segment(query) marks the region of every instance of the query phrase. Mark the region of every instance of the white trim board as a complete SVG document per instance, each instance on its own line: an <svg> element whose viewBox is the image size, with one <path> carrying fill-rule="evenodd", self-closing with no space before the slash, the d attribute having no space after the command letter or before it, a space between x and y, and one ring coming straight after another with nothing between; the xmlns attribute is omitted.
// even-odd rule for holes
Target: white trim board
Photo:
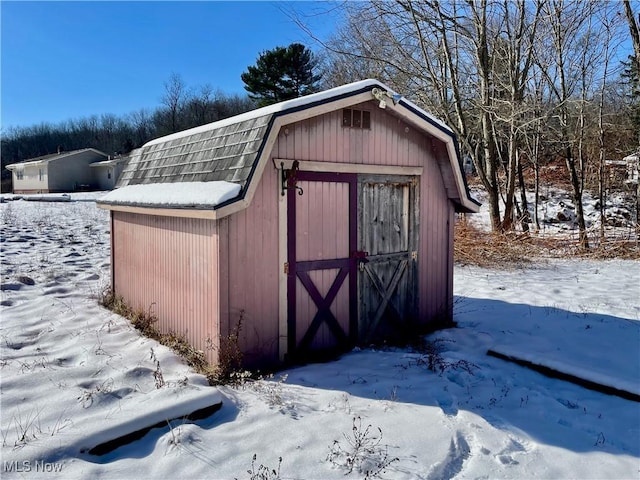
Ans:
<svg viewBox="0 0 640 480"><path fill-rule="evenodd" d="M312 161L298 161L298 169L304 171L319 172L342 173L393 175L422 176L423 172L423 167L412 167L404 166L382 165L343 163ZM297 160L273 158L274 168L279 169L283 168L287 170L291 169L294 161Z"/></svg>

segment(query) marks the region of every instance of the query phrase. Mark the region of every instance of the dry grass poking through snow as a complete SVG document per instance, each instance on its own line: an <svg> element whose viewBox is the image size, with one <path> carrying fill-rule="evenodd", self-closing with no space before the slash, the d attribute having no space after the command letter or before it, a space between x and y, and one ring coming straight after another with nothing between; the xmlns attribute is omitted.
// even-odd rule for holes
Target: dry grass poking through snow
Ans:
<svg viewBox="0 0 640 480"><path fill-rule="evenodd" d="M102 298L100 300L101 305L130 320L133 326L145 336L153 339L170 348L184 359L189 366L193 368L196 372L208 376L213 374L213 369L208 363L204 353L191 346L184 336L179 335L175 333L161 333L155 326L157 319L152 313L139 310L133 310L126 304L122 298L113 294L110 288L103 292Z"/></svg>
<svg viewBox="0 0 640 480"><path fill-rule="evenodd" d="M587 250L581 250L577 241L573 239L559 236L551 237L538 236L534 233L516 233L502 234L485 231L470 224L463 219L457 221L455 226L454 257L456 263L464 265L475 265L480 267L505 269L514 268L521 268L535 261L546 258L559 258L576 257L596 259L623 259L636 260L640 259L640 244L638 240L620 239L612 239L599 244L593 240L593 247Z"/></svg>
<svg viewBox="0 0 640 480"><path fill-rule="evenodd" d="M217 365L210 365L203 351L195 349L184 336L174 332L162 333L156 327L157 319L151 311L135 310L129 307L122 297L113 294L112 289L108 288L103 292L99 301L101 305L119 315L128 319L134 327L147 337L155 340L171 349L177 354L184 359L186 363L198 373L205 375L210 385L236 385L241 384L253 376L252 372L247 371L242 368L242 353L239 346L238 341L242 320L242 316L233 331L226 338L222 338L219 355L219 361ZM161 379L162 373L158 362L157 374Z"/></svg>

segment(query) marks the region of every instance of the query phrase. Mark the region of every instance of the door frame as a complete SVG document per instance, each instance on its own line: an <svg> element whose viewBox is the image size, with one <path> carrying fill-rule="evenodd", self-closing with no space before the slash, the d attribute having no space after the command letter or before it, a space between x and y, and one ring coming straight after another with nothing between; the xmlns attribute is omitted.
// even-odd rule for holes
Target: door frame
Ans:
<svg viewBox="0 0 640 480"><path fill-rule="evenodd" d="M402 280L406 278L412 292L407 292L410 302L405 305L406 310L417 310L419 303L418 274L419 270L419 258L418 254L420 233L420 177L416 175L393 175L363 174L358 176L358 250L368 250L363 243L365 238L364 198L365 184L408 185L406 202L407 242L407 250L373 255L373 252L367 252L366 262L360 267L358 274L358 330L359 334L358 341L374 341L376 337L372 337L385 312L390 307L398 317L403 313L397 311L392 300ZM367 313L361 308L365 293L364 289L367 282L376 290L381 302L376 307L376 315L370 325L367 317ZM371 266L378 261L393 260L398 259L398 264L389 282L382 282ZM410 328L411 324L415 319L410 315L406 315L401 319L405 324L399 328Z"/></svg>
<svg viewBox="0 0 640 480"><path fill-rule="evenodd" d="M321 313L321 309L309 287L305 284L305 280L313 284L306 272L326 268L341 268L335 279L343 278L336 290L332 287L326 296L337 294L345 281L343 273L345 268L348 277L349 313L348 331L342 337L335 328L342 330L339 325L332 325L336 322L326 320L327 324L336 336L338 349L346 349L354 345L357 337L357 307L357 258L358 200L358 179L356 174L348 173L312 172L300 171L295 174L296 181L339 183L347 183L349 187L348 236L348 248L349 254L347 258L312 261L300 261L296 260L297 250L296 198L305 192L290 184L287 190L287 261L286 265L287 285L287 353L290 360L313 352L305 350L322 323L321 317L315 317L299 345L297 341L296 295L298 277L318 308L317 315ZM313 330L310 338L306 335Z"/></svg>
<svg viewBox="0 0 640 480"><path fill-rule="evenodd" d="M312 161L290 159L272 158L273 167L274 183L273 193L278 199L278 230L279 240L278 244L279 286L279 304L278 341L279 361L285 362L289 353L288 347L289 343L288 334L288 305L287 301L289 276L286 272L286 267L288 260L288 195L282 195L281 184L277 179L281 179L281 174L292 169L293 165L297 164L299 175L304 172L308 172L336 174L356 174L356 180L358 175L392 175L422 177L425 167L419 166L377 165L371 164L358 164L338 162Z"/></svg>

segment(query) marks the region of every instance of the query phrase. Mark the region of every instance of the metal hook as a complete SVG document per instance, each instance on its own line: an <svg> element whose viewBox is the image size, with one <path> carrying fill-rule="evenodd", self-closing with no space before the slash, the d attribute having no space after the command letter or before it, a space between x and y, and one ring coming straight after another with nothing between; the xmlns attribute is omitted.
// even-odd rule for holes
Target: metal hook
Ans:
<svg viewBox="0 0 640 480"><path fill-rule="evenodd" d="M297 160L293 161L293 162L290 170L284 170L284 162L281 162L281 195L284 196L286 190L293 189L297 190L298 195L303 195L303 189L297 185L297 175L296 175L299 170L299 162Z"/></svg>

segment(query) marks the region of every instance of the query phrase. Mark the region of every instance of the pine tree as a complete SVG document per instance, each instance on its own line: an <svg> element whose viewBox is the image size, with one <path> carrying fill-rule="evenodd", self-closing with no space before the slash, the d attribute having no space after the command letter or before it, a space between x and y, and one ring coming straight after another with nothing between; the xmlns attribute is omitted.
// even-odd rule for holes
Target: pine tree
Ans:
<svg viewBox="0 0 640 480"><path fill-rule="evenodd" d="M241 76L250 98L257 102L258 106L263 106L295 98L318 91L318 83L321 76L314 73L318 63L312 52L303 45L298 43L294 43L286 47L278 47L264 52L259 55L255 66L249 66Z"/></svg>

